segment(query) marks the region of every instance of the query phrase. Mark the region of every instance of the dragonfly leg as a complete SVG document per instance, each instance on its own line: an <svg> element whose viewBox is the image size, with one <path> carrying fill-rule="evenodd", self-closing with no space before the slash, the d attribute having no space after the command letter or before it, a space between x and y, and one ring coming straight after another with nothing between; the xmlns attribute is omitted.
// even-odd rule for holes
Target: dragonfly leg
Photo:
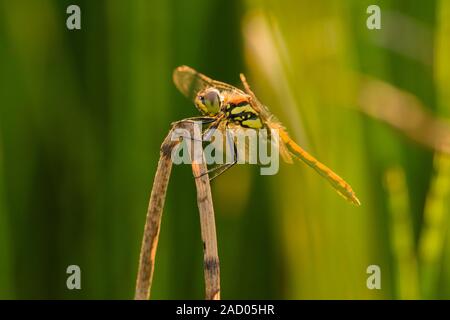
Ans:
<svg viewBox="0 0 450 320"><path fill-rule="evenodd" d="M201 122L203 126L203 124L208 124L213 122L217 119L214 117L202 116L198 116L196 117L192 117L183 119L172 123L171 125L174 127L181 123L186 122L192 122L190 123ZM189 139L193 141L203 142L204 141L203 136L201 140L193 138L194 137L189 136L189 137L181 135L180 137L182 138Z"/></svg>
<svg viewBox="0 0 450 320"><path fill-rule="evenodd" d="M183 119L172 123L171 125L174 126L184 122L191 122L195 123L196 122L200 122L203 124L208 124L213 122L217 119L215 117L203 116L198 116L196 117L192 117Z"/></svg>
<svg viewBox="0 0 450 320"><path fill-rule="evenodd" d="M237 154L237 148L235 143L228 131L226 131L227 135L227 141L231 150L233 158L233 162L223 164L208 170L200 175L194 178L198 178L206 174L212 173L216 173L211 177L209 179L210 181L216 178L232 167L236 164L238 159Z"/></svg>
<svg viewBox="0 0 450 320"><path fill-rule="evenodd" d="M211 141L211 139L217 129L217 125L214 123L209 126L209 127L205 129L202 135L202 140L205 141Z"/></svg>
<svg viewBox="0 0 450 320"><path fill-rule="evenodd" d="M188 139L192 141L202 142L204 141L200 139L196 139L190 136L188 136L180 135L179 137L184 139Z"/></svg>

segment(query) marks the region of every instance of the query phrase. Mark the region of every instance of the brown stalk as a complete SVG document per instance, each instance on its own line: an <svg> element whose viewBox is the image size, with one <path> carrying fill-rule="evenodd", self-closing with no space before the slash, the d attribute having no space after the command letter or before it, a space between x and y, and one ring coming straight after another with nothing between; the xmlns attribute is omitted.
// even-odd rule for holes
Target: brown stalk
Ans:
<svg viewBox="0 0 450 320"><path fill-rule="evenodd" d="M150 291L151 287L158 241L162 215L167 188L172 168L171 151L178 143L171 141L172 128L162 144L160 151L160 156L151 194L148 207L141 248L138 273L137 277L135 295L135 300L148 300L150 297Z"/></svg>
<svg viewBox="0 0 450 320"><path fill-rule="evenodd" d="M150 298L150 294L160 227L166 192L171 172L172 164L171 156L173 148L179 144L179 141L172 141L172 133L174 129L181 128L189 130L193 137L194 127L193 121L185 121L183 120L175 123L167 136L161 146L160 157L151 194L149 203L141 248L135 295L135 300L146 300ZM198 162L192 161L192 169L197 189L197 199L200 216L201 230L203 243L204 259L205 295L205 299L209 300L213 299L215 300L220 299L220 273L216 234L214 212L208 173L204 156L202 151L201 156L202 161ZM194 159L191 152L191 159Z"/></svg>
<svg viewBox="0 0 450 320"><path fill-rule="evenodd" d="M202 163L192 163L192 170L194 177L199 177L195 179L197 191L197 201L200 215L201 233L203 243L204 263L205 295L205 300L220 300L220 267L218 254L216 232L215 219L210 184L204 157L202 154Z"/></svg>

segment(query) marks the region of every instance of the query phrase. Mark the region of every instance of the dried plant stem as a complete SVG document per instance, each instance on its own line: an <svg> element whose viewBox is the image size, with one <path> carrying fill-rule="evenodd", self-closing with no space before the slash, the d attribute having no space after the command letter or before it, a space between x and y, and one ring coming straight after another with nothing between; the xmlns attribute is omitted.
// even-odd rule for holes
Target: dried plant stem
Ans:
<svg viewBox="0 0 450 320"><path fill-rule="evenodd" d="M218 253L214 212L208 173L204 174L207 170L205 160L201 163L192 163L192 169L194 177L200 177L195 179L197 191L197 199L200 217L202 241L203 241L204 261L205 295L205 300L220 300L220 267Z"/></svg>
<svg viewBox="0 0 450 320"><path fill-rule="evenodd" d="M170 138L173 128L165 139L161 147L160 157L149 202L144 230L144 233L141 248L138 273L137 277L135 295L135 300L148 300L150 297L150 292L155 263L155 259L163 210L167 188L171 172L172 165L171 154L172 149L177 145L177 142L172 142Z"/></svg>
<svg viewBox="0 0 450 320"><path fill-rule="evenodd" d="M171 130L165 139L161 147L160 157L151 195L149 203L141 248L139 266L136 284L135 300L145 300L150 298L150 294L160 227L166 192L171 172L172 164L171 155L173 148L180 142L171 140L172 133L175 128L183 128L189 130L192 134L194 131L194 123L191 121L184 121L183 120L174 124ZM197 190L197 199L200 217L204 256L205 299L210 300L216 300L220 299L220 271L217 244L214 212L210 184L203 152L201 156L202 161L196 163L191 151L192 168Z"/></svg>

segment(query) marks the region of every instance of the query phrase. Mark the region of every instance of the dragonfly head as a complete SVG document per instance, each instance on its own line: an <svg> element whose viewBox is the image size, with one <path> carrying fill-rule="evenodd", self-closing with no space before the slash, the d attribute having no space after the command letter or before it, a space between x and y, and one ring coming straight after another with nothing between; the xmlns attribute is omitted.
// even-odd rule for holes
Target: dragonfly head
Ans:
<svg viewBox="0 0 450 320"><path fill-rule="evenodd" d="M216 115L220 110L223 102L223 98L218 90L214 88L208 88L199 93L196 98L195 101L196 106L202 113L210 115Z"/></svg>

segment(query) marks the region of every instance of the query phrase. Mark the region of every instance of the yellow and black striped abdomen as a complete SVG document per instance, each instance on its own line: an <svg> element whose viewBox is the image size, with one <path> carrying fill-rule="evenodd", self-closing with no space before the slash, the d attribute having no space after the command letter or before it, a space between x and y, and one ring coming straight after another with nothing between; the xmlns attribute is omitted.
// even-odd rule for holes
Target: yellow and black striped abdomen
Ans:
<svg viewBox="0 0 450 320"><path fill-rule="evenodd" d="M230 103L225 107L225 111L227 119L232 122L240 125L243 127L257 129L262 128L262 123L258 113L252 108L248 101L242 101L236 104Z"/></svg>

